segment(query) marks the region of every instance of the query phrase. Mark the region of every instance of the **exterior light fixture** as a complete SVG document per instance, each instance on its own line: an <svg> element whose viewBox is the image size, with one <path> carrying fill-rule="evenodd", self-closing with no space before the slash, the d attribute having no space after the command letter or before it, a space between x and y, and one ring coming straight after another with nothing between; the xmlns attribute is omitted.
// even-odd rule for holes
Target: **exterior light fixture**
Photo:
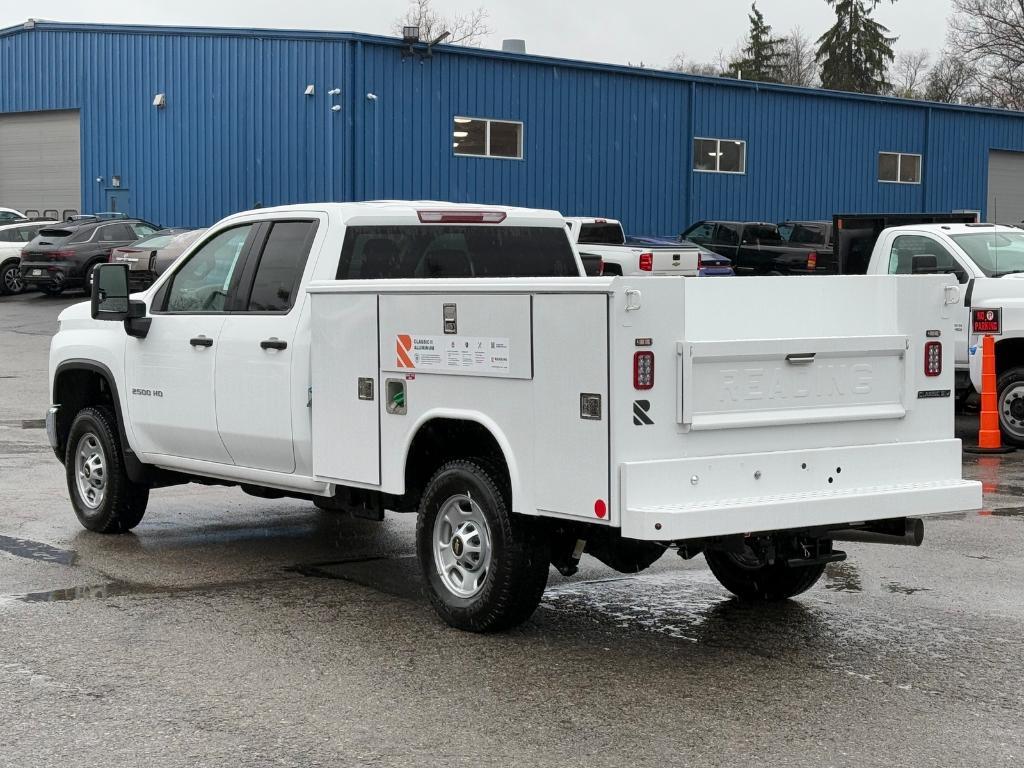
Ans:
<svg viewBox="0 0 1024 768"><path fill-rule="evenodd" d="M420 38L420 30L419 26L403 26L402 33L402 38L404 43L411 45L419 42Z"/></svg>
<svg viewBox="0 0 1024 768"><path fill-rule="evenodd" d="M340 88L334 88L328 91L328 95L333 96L337 96L341 94L342 92Z"/></svg>
<svg viewBox="0 0 1024 768"><path fill-rule="evenodd" d="M473 121L471 118L459 117L454 118L454 122L458 124L467 124Z"/></svg>
<svg viewBox="0 0 1024 768"><path fill-rule="evenodd" d="M305 89L304 94L306 96L315 96L315 84L308 84Z"/></svg>
<svg viewBox="0 0 1024 768"><path fill-rule="evenodd" d="M112 175L110 182L112 188L121 188L121 177L118 175Z"/></svg>
<svg viewBox="0 0 1024 768"><path fill-rule="evenodd" d="M159 109L162 109L166 107L166 95L163 93L157 93L154 97L151 105Z"/></svg>
<svg viewBox="0 0 1024 768"><path fill-rule="evenodd" d="M456 138L465 138L469 135L467 131L454 131L452 135Z"/></svg>
<svg viewBox="0 0 1024 768"><path fill-rule="evenodd" d="M343 109L341 105L335 105L331 107L331 111L334 112L339 112Z"/></svg>

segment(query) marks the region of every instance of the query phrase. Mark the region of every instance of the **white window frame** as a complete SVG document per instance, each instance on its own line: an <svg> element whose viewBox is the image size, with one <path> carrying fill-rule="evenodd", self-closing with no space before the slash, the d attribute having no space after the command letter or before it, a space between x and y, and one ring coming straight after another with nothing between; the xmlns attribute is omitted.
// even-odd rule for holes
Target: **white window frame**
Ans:
<svg viewBox="0 0 1024 768"><path fill-rule="evenodd" d="M711 141L716 142L716 169L701 169L692 167L692 171L700 173L718 173L736 175L745 175L746 171L747 149L747 141L736 138L719 138L695 136L691 144L691 152L693 152L694 144L698 141ZM738 171L719 170L722 155L721 146L723 142L737 143L742 145L742 169ZM691 167L696 159L692 158Z"/></svg>
<svg viewBox="0 0 1024 768"><path fill-rule="evenodd" d="M896 180L890 180L878 178L879 183L891 184L920 185L923 174L923 155L915 153L888 151L879 151L876 161L876 177L878 173L878 165L881 155L896 155L897 159ZM902 161L904 157L916 157L918 160L918 181L903 181L900 179L902 166Z"/></svg>
<svg viewBox="0 0 1024 768"><path fill-rule="evenodd" d="M524 159L525 127L524 122L510 119L476 117L468 115L456 114L451 119L451 123L454 127L456 120L471 120L485 123L485 151L484 155L457 152L455 146L451 149L453 156L463 158L506 160L516 160L520 161ZM513 157L501 155L492 155L490 150L491 130L491 123L505 123L519 126L518 155Z"/></svg>

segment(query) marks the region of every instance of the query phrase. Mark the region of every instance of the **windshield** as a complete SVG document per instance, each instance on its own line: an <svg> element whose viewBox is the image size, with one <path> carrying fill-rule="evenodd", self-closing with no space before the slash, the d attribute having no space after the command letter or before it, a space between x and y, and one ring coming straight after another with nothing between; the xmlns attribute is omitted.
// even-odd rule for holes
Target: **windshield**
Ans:
<svg viewBox="0 0 1024 768"><path fill-rule="evenodd" d="M956 243L974 262L987 277L997 277L1007 274L1024 272L1024 232L990 231L950 236Z"/></svg>

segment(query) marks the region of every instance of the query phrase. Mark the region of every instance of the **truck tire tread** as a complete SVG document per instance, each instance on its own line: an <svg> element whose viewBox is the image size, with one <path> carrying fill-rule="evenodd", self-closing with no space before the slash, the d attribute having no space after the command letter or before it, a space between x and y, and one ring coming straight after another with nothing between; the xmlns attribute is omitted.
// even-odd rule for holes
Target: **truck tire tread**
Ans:
<svg viewBox="0 0 1024 768"><path fill-rule="evenodd" d="M816 584L825 570L825 564L821 564L798 567L791 567L780 561L764 565L759 568L749 568L738 565L729 552L709 551L704 554L709 567L721 585L741 599L749 601L766 602L779 602L796 596L805 592Z"/></svg>
<svg viewBox="0 0 1024 768"><path fill-rule="evenodd" d="M509 489L500 480L502 475L490 461L477 459L460 459L447 462L434 474L422 496L417 522L417 550L430 601L441 618L453 627L477 633L497 632L512 628L527 620L538 606L547 583L550 557L547 541L542 537L534 519L510 512ZM452 486L470 487L488 520L494 552L490 571L482 592L477 596L464 601L445 591L434 566L432 543L433 529L441 494L450 493Z"/></svg>
<svg viewBox="0 0 1024 768"><path fill-rule="evenodd" d="M125 533L137 526L143 518L148 502L150 487L130 481L126 471L115 418L108 408L101 406L93 406L80 409L70 429L65 450L65 468L69 493L76 515L84 528L104 535ZM92 511L80 503L77 489L75 452L79 439L87 431L91 431L98 437L108 458L108 484L106 497L98 510Z"/></svg>

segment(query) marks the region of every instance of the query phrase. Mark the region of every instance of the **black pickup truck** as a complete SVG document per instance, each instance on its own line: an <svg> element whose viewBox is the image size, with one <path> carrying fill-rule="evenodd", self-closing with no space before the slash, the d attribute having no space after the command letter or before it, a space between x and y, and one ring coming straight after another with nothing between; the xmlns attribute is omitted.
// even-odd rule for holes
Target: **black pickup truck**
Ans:
<svg viewBox="0 0 1024 768"><path fill-rule="evenodd" d="M836 214L831 221L785 221L778 225L760 222L702 221L691 226L680 236L731 259L736 275L864 274L875 241L883 229L896 226L930 223L974 223L974 213L911 213L907 214Z"/></svg>
<svg viewBox="0 0 1024 768"><path fill-rule="evenodd" d="M835 270L830 247L789 240L783 235L796 233L800 237L811 237L810 222L787 222L789 229L781 231L779 225L762 222L713 221L700 221L682 233L681 237L730 259L736 275L761 275L834 274Z"/></svg>

